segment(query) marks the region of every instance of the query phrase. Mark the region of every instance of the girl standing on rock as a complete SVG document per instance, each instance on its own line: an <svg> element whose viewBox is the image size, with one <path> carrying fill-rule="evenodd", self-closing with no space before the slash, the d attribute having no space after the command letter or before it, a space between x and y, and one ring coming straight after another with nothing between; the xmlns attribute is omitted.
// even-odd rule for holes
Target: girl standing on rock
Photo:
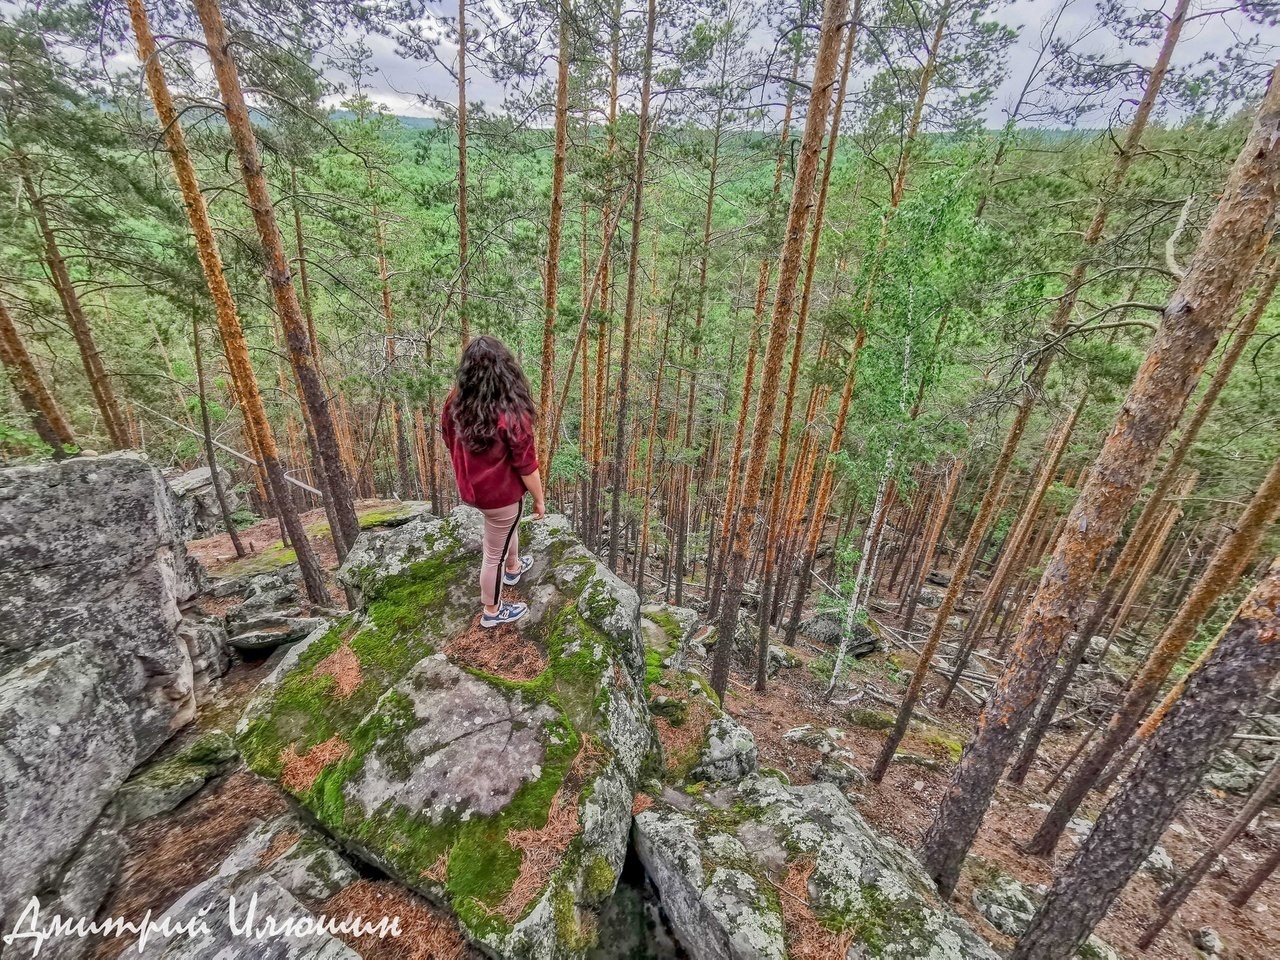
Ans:
<svg viewBox="0 0 1280 960"><path fill-rule="evenodd" d="M480 586L483 609L479 624L487 629L517 620L529 610L526 603L501 601L501 586L514 586L533 563L532 555L519 556L517 528L521 518L523 496L527 490L534 497L533 519L541 519L547 513L533 437L537 414L527 379L511 351L496 337L482 335L472 339L464 349L455 382L442 410L442 435L450 452L461 500L482 510L485 521Z"/></svg>

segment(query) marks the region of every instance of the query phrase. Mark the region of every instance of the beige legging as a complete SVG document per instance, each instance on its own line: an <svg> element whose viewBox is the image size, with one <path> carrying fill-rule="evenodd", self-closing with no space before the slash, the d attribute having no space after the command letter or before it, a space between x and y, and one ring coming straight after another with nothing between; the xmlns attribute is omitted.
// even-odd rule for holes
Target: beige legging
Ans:
<svg viewBox="0 0 1280 960"><path fill-rule="evenodd" d="M519 564L518 527L522 511L522 500L508 506L482 510L485 520L483 539L483 556L480 578L481 597L483 605L490 606L497 605L500 601L503 571L507 566L515 567Z"/></svg>

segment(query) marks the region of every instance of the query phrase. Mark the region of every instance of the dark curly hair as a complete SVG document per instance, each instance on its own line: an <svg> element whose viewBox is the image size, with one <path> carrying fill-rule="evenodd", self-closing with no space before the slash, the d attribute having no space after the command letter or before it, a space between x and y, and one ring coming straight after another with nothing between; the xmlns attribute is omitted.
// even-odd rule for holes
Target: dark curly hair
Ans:
<svg viewBox="0 0 1280 960"><path fill-rule="evenodd" d="M511 426L521 424L531 431L539 418L528 380L512 352L501 340L489 335L480 335L471 340L465 348L457 371L455 387L451 396L450 413L458 435L471 451L478 453L489 448L497 438L499 417L504 415Z"/></svg>

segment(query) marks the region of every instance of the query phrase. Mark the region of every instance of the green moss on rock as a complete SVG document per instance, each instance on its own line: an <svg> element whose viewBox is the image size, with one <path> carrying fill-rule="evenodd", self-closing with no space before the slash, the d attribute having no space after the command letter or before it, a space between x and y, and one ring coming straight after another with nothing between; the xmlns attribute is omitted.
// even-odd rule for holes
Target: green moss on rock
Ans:
<svg viewBox="0 0 1280 960"><path fill-rule="evenodd" d="M848 715L851 722L856 726L875 731L890 730L894 726L895 717L887 712L864 708L858 708L850 711Z"/></svg>
<svg viewBox="0 0 1280 960"><path fill-rule="evenodd" d="M624 761L619 719L633 718L632 741L652 737L644 702L627 669L639 659L620 649L628 638L611 636L596 624L615 617L622 603L588 554L580 571L554 571L554 586L534 575L520 591L538 597L537 614L519 627L522 641L536 646L547 666L533 679L498 677L468 662L439 663L451 637L471 626L480 558L472 531L453 518L446 521L415 520L359 544L342 575L359 594L362 608L292 651L246 713L237 736L248 764L267 777L283 779L290 751L302 758L320 744L337 743L342 755L322 767L311 783L292 791L325 829L407 885L447 899L470 934L497 951L542 899L529 900L513 926L496 912L521 874L522 852L509 841L512 832L544 829L557 794L579 808L579 829L586 829L585 805L612 803L617 821L616 853L569 854L548 887L556 926L564 927L569 953L586 949L595 927L581 919L582 903L595 905L613 889L630 821L630 794L596 789L602 770L632 783L647 756L644 742L630 744L640 754ZM469 737L471 690L484 689L475 722L506 700L512 707L496 710L523 745L500 774L509 778L499 801L480 808L443 788L456 781L432 770L436 751L460 748L458 736L442 741L428 719L435 709L448 709L447 723ZM359 664L359 685L341 692L333 675L316 669L345 644ZM533 530L543 556L557 551L573 565L582 547L566 532ZM457 701L436 698L437 682L456 692ZM415 795L408 785L423 782L429 791ZM619 714L619 699L631 705Z"/></svg>

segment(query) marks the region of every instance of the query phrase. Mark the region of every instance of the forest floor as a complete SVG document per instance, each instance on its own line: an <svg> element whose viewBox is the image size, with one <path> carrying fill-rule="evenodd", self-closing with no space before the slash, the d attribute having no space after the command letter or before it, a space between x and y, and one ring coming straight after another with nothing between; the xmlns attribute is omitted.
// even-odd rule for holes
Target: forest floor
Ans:
<svg viewBox="0 0 1280 960"><path fill-rule="evenodd" d="M788 730L807 724L844 731L840 746L854 753L856 765L866 774L878 755L886 733L865 725L868 710L892 715L917 658L910 650L890 649L850 663L847 676L830 702L824 695L831 667L828 650L805 642L793 650L801 665L780 671L764 694L754 691L748 671L740 664L731 679L726 708L756 735L761 766L782 771L795 783L809 783L819 751L782 738ZM1265 811L1193 894L1149 951L1139 952L1134 943L1154 911L1161 883L1145 871L1136 875L1095 932L1130 960L1194 960L1202 956L1191 943L1191 931L1211 925L1225 943L1227 960L1280 957L1280 878L1268 882L1242 911L1231 906L1225 898L1280 839L1280 818ZM125 874L108 905L110 915L127 915L168 903L208 875L255 821L283 810L279 794L245 771L221 778L170 816L133 827ZM974 728L980 708L960 695L944 708L938 705L944 679L931 673L920 704L931 722L914 722L900 749L910 759L893 763L883 783L853 788L851 798L869 823L911 848L917 846L945 791L961 747ZM1079 731L1053 732L1023 787L1001 783L972 852L1027 885L1047 884L1071 856L1080 840L1069 832L1052 861L1023 854L1017 846L1033 832L1050 797L1041 788L1079 737ZM417 896L386 882L361 881L359 896L396 899L394 911L413 919L408 938L358 944L368 960L459 960L478 956L463 945L447 916ZM273 520L240 531L249 556L237 559L226 534L189 544L188 550L219 578L269 571L293 561ZM1188 867L1238 810L1244 799L1201 791L1185 804L1161 842L1179 868ZM232 729L241 709L274 660L238 660L190 729L164 752L211 728ZM1002 952L1013 944L983 919L972 904L973 882L966 870L951 905ZM332 573L337 563L322 510L303 515L325 568ZM405 510L401 503L365 500L358 505L363 525L374 525ZM97 949L96 960L113 960L123 952L124 942L114 941ZM1079 815L1091 821L1102 806L1094 799ZM901 627L895 614L876 615L886 627ZM222 602L203 597L200 604L211 612ZM334 606L346 606L335 583Z"/></svg>
<svg viewBox="0 0 1280 960"><path fill-rule="evenodd" d="M881 651L856 662L829 704L824 697L831 666L825 649L807 644L792 650L803 665L781 671L763 695L755 691L745 673L733 677L726 709L756 735L761 766L780 769L795 783L812 782L811 771L821 756L817 750L783 739L785 731L804 724L838 728L846 733L839 745L855 754L855 765L869 774L887 734L858 725L850 715L855 709L893 713L918 658L908 649ZM1280 817L1265 811L1220 860L1148 951L1139 951L1135 943L1154 912L1162 884L1146 871L1137 873L1095 933L1128 959L1195 960L1203 956L1191 942L1191 932L1210 925L1225 943L1224 957L1240 960L1280 957L1280 878L1263 886L1244 909L1234 908L1226 898L1280 840ZM945 679L931 672L919 706L939 723L915 721L898 752L913 755L911 762L893 762L883 782L855 788L857 809L870 823L912 849L918 845L947 788L960 746L973 734L980 707L957 694L944 709L938 705ZM1053 797L1041 788L1078 742L1080 731L1051 733L1033 770L1021 787L1002 781L971 852L1027 885L1050 885L1054 871L1066 865L1081 840L1068 830L1052 860L1025 855L1017 846L1033 834ZM1245 798L1217 794L1205 789L1186 803L1160 841L1178 868L1189 867L1237 812ZM999 950L1013 943L987 923L972 905L973 880L967 868L951 905ZM1104 804L1094 797L1077 816L1093 821ZM895 616L878 616L887 626L900 626Z"/></svg>

